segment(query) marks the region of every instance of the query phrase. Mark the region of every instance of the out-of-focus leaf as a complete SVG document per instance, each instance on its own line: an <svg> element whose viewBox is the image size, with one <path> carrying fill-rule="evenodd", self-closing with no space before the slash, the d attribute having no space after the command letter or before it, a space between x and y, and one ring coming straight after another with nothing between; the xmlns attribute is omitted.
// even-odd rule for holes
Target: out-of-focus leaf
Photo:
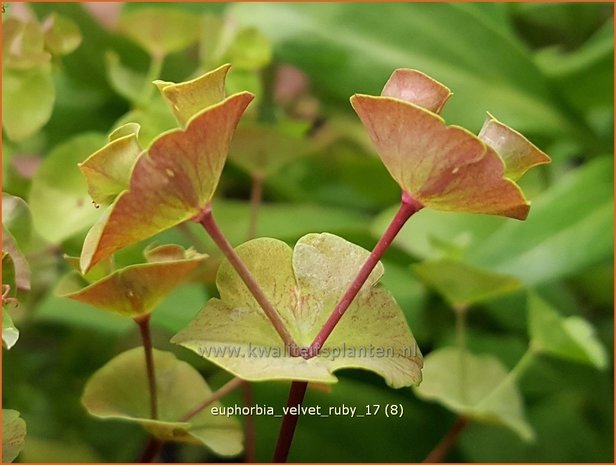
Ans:
<svg viewBox="0 0 616 465"><path fill-rule="evenodd" d="M414 388L417 395L424 399L439 402L456 413L477 421L502 424L516 432L521 438L529 440L533 437L533 430L526 420L521 396L515 384L509 384L506 389L502 389L497 396L489 396L506 378L508 372L499 360L489 355L475 355L468 352L464 353L465 375L462 377L461 358L457 348L443 348L430 353L425 357L424 380L420 385ZM465 385L460 383L465 379Z"/></svg>
<svg viewBox="0 0 616 465"><path fill-rule="evenodd" d="M552 280L578 272L593 264L610 259L613 254L613 233L614 229L613 202L613 160L603 157L569 173L557 182L548 190L535 200L530 218L523 224L508 223L480 241L475 241L467 255L469 264L518 277L526 284L536 284Z"/></svg>
<svg viewBox="0 0 616 465"><path fill-rule="evenodd" d="M137 159L143 152L138 140L139 124L129 123L114 130L108 137L108 143L101 149L91 155L84 161L79 163L79 167L85 178L88 185L88 192L96 204L109 204L122 192L128 189L131 173Z"/></svg>
<svg viewBox="0 0 616 465"><path fill-rule="evenodd" d="M20 459L25 463L99 463L104 461L92 447L84 442L79 442L60 440L45 439L29 435L27 443L21 455Z"/></svg>
<svg viewBox="0 0 616 465"><path fill-rule="evenodd" d="M136 103L141 96L145 85L150 85L146 80L146 76L123 65L118 54L112 51L108 51L105 56L105 61L108 81L112 88L120 95L128 100L129 102Z"/></svg>
<svg viewBox="0 0 616 465"><path fill-rule="evenodd" d="M5 280L5 275L9 285L12 285L11 290L12 295L16 295L16 291L26 291L30 290L31 284L31 272L29 264L26 258L20 249L15 239L9 231L3 226L2 230L3 272L3 284L8 284ZM5 269L7 273L4 275Z"/></svg>
<svg viewBox="0 0 616 465"><path fill-rule="evenodd" d="M426 261L413 265L413 270L427 283L435 288L450 304L454 308L467 307L474 304L515 291L520 288L521 283L516 278L491 272L470 266L454 260L443 259L435 261Z"/></svg>
<svg viewBox="0 0 616 465"><path fill-rule="evenodd" d="M453 258L463 258L469 248L481 243L508 220L500 217L451 212L444 212L427 209L423 209L412 217L395 239L394 244L416 257L424 259L434 259L453 255ZM400 206L396 206L386 210L375 218L371 226L371 230L374 237L380 237Z"/></svg>
<svg viewBox="0 0 616 465"><path fill-rule="evenodd" d="M70 19L54 13L48 19L49 23L48 27L45 31L45 45L53 54L60 55L65 55L74 51L81 43L82 37L78 26Z"/></svg>
<svg viewBox="0 0 616 465"><path fill-rule="evenodd" d="M4 69L2 79L2 102L3 126L7 135L11 140L20 141L32 136L44 126L51 116L55 98L55 93L49 64L29 69L22 70L10 69Z"/></svg>
<svg viewBox="0 0 616 465"><path fill-rule="evenodd" d="M176 9L168 9L157 7L149 7L131 11L123 11L119 20L119 31L129 37L137 43L151 55L157 57L163 57L168 54L181 50L198 40L200 25L198 17L192 14Z"/></svg>
<svg viewBox="0 0 616 465"><path fill-rule="evenodd" d="M3 307L2 314L2 340L3 344L7 349L11 349L15 344L19 337L19 330L15 326L7 310Z"/></svg>
<svg viewBox="0 0 616 465"><path fill-rule="evenodd" d="M141 424L146 430L160 439L203 444L219 455L230 456L239 454L242 450L242 432L239 424L235 419L211 414L212 407L222 407L218 401L187 421L182 418L213 394L210 388L197 371L187 363L177 360L173 353L153 350L158 403L159 418L155 420L150 419L150 410L147 379L143 352L143 348L135 348L117 356L93 375L86 385L82 399L84 405L90 414L100 418L111 419L120 419Z"/></svg>
<svg viewBox="0 0 616 465"><path fill-rule="evenodd" d="M479 113L498 104L500 117L522 132L532 129L544 133L562 132L566 123L554 108L546 81L523 44L512 34L505 30L471 4L445 3L348 3L344 4L274 3L241 3L233 6L229 13L239 24L259 27L273 41L276 55L281 61L292 64L307 72L325 100L342 104L355 92L376 94L392 69L411 66L425 72L455 89L457 97L450 104L445 116L448 120L475 129L481 126L482 115L468 109L476 108Z"/></svg>
<svg viewBox="0 0 616 465"><path fill-rule="evenodd" d="M6 409L2 409L2 463L8 463L13 462L23 448L25 443L26 429L26 424L17 411Z"/></svg>
<svg viewBox="0 0 616 465"><path fill-rule="evenodd" d="M138 136L138 141L142 147L149 147L158 136L164 132L177 128L177 122L173 115L169 112L167 105L160 94L154 94L150 100L143 107L128 112L119 119L114 126L116 129L127 124L137 124L141 127Z"/></svg>
<svg viewBox="0 0 616 465"><path fill-rule="evenodd" d="M243 70L258 70L265 67L271 62L272 56L272 46L269 40L259 29L250 27L240 29L235 36L226 56L228 60L233 66Z"/></svg>
<svg viewBox="0 0 616 465"><path fill-rule="evenodd" d="M32 218L29 207L23 199L2 192L2 224L12 235L15 239L20 249L24 250L29 245L32 233Z"/></svg>
<svg viewBox="0 0 616 465"><path fill-rule="evenodd" d="M44 49L44 38L43 31L39 23L32 21L22 21L14 17L11 17L2 23L3 35L3 67L23 70L43 67L49 63L51 57Z"/></svg>
<svg viewBox="0 0 616 465"><path fill-rule="evenodd" d="M209 203L216 189L227 155L229 143L239 119L252 98L250 93L236 94L205 110L191 119L185 130L179 129L161 135L137 161L132 173L129 190L121 193L89 232L84 242L80 265L84 274L95 264L123 247L142 240L194 217Z"/></svg>
<svg viewBox="0 0 616 465"><path fill-rule="evenodd" d="M532 346L540 352L569 360L589 364L602 369L607 367L607 355L604 348L599 341L591 324L578 316L563 317L546 302L535 294L531 294L528 301L529 331Z"/></svg>
<svg viewBox="0 0 616 465"><path fill-rule="evenodd" d="M125 267L93 283L88 283L77 273L71 273L60 283L56 292L61 296L84 302L99 308L134 318L138 316L152 312L164 297L185 280L189 274L208 257L197 253L190 249L186 251L180 248L181 252L168 259Z"/></svg>
<svg viewBox="0 0 616 465"><path fill-rule="evenodd" d="M275 125L269 125L254 123L245 124L238 127L230 149L229 159L254 176L267 177L277 172L281 167L313 152L316 148L314 143L305 134L308 128L305 123L289 121Z"/></svg>
<svg viewBox="0 0 616 465"><path fill-rule="evenodd" d="M104 144L105 138L102 134L86 133L71 138L51 151L39 167L33 179L29 200L34 226L38 234L50 242L56 244L82 231L94 223L101 213L93 205L88 192L86 182L78 168L78 163L84 160L93 152Z"/></svg>
<svg viewBox="0 0 616 465"><path fill-rule="evenodd" d="M229 263L224 261L218 270L217 285L221 298L211 300L196 318L173 338L172 342L185 346L240 377L254 381L289 379L333 383L338 381L332 372L345 368L360 368L376 372L391 386L397 388L420 383L422 360L419 350L400 309L390 294L382 288L374 286L383 274L382 265L377 266L317 356L308 360L288 354L277 333L248 289ZM300 239L293 250L287 244L275 239L263 238L250 241L238 247L237 251L280 315L290 333L302 348L310 344L368 255L367 251L336 236L325 233L307 235ZM245 355L233 355L233 350Z"/></svg>

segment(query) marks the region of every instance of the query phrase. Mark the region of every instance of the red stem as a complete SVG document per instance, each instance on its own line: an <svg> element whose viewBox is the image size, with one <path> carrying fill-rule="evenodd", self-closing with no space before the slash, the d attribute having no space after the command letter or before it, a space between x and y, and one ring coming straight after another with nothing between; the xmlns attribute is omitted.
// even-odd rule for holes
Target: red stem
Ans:
<svg viewBox="0 0 616 465"><path fill-rule="evenodd" d="M251 209L251 213L248 234L248 240L256 237L257 222L259 213L260 207L262 203L263 191L263 176L257 173L252 175L252 186L250 199Z"/></svg>
<svg viewBox="0 0 616 465"><path fill-rule="evenodd" d="M245 452L244 462L253 463L256 461L256 436L255 419L253 415L248 415L244 417ZM252 384L246 383L243 386L244 405L249 408L254 405Z"/></svg>
<svg viewBox="0 0 616 465"><path fill-rule="evenodd" d="M147 443L145 448L137 462L138 463L149 463L153 461L159 453L162 447L162 442L155 437L151 437Z"/></svg>
<svg viewBox="0 0 616 465"><path fill-rule="evenodd" d="M283 463L287 461L288 456L299 416L300 415L287 413L283 418L281 428L279 434L273 459L274 463ZM293 381L291 385L287 404L287 408L296 407L302 404L306 391L308 383L301 381Z"/></svg>
<svg viewBox="0 0 616 465"><path fill-rule="evenodd" d="M221 387L203 402L187 413L182 417L180 419L181 422L186 422L206 408L213 403L220 399L233 390L244 383L245 381L239 378L234 378Z"/></svg>
<svg viewBox="0 0 616 465"><path fill-rule="evenodd" d="M423 207L423 205L410 197L407 193L403 193L400 208L383 234L358 273L311 344L308 353L308 357L312 357L316 356L356 296L374 268L377 264L398 233L409 218Z"/></svg>
<svg viewBox="0 0 616 465"><path fill-rule="evenodd" d="M447 454L456 442L461 432L468 425L468 419L464 417L459 417L452 427L448 432L427 456L423 461L425 463L439 463L443 461Z"/></svg>
<svg viewBox="0 0 616 465"><path fill-rule="evenodd" d="M212 214L211 206L207 205L202 211L194 220L202 225L226 257L238 274L261 307L286 346L293 349L298 347L279 314L264 293L249 270L228 241L218 226Z"/></svg>
<svg viewBox="0 0 616 465"><path fill-rule="evenodd" d="M139 327L143 344L145 357L147 375L149 391L151 418L154 419L158 419L158 408L156 382L153 355L151 335L149 322L151 314L146 314L146 315L133 319Z"/></svg>

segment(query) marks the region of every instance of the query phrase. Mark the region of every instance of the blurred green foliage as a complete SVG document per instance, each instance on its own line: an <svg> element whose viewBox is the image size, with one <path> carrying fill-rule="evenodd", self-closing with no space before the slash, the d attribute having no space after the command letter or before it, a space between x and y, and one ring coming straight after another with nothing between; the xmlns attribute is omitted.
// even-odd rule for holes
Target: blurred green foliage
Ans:
<svg viewBox="0 0 616 465"><path fill-rule="evenodd" d="M141 121L143 144L174 123L147 80L181 81L227 61L235 63L228 90L251 89L259 100L247 117L261 125L295 118L311 140L310 154L283 154L286 161L266 176L256 233L293 243L307 232L331 232L370 249L393 214L400 191L373 152L347 100L354 92L377 94L394 67L417 68L449 86L455 93L442 116L477 132L487 111L524 134L554 159L520 181L533 206L527 222L423 210L410 221L385 257L383 282L401 306L424 355L454 344L454 316L445 300L411 269L422 260L458 260L468 266L511 276L523 284L507 294L476 303L467 318L466 346L472 352L510 370L528 347L529 312L532 338L542 337L547 352L557 355L564 345L580 347L573 333L594 331L604 351L613 354L613 5L606 3L309 3L158 3L177 24L156 44L143 38L148 31L126 25L126 18L152 8L151 3L111 4L97 10L75 3L8 4L2 27L17 9L34 14L38 25L55 12L58 34L48 34L36 49L63 52L21 68L3 63L3 114L31 112L36 127L26 125L22 132L3 125L3 191L26 200L32 212L9 216L3 200L3 223L30 266L30 291L18 290L19 307L4 307L20 334L16 346L3 353L3 406L19 411L29 428L21 461L135 461L146 443L146 434L133 424L91 418L79 402L87 378L117 354L138 344L138 333L128 321L52 294L59 280L70 269L61 255L79 255L86 230L98 216L74 163L88 155L109 131L127 121ZM473 421L464 431L448 459L459 461L613 462L613 361L610 356L605 370L544 354L537 356L517 383L536 442L525 442L505 428ZM330 389L309 389L305 405L403 404L403 418L301 418L290 461L421 461L455 421L456 415L440 405L420 400L411 389L391 390L376 375L347 369ZM217 292L206 269L201 280L175 289L154 314L154 345L192 363L215 389L229 378L221 369L168 342ZM230 156L213 205L222 228L234 246L246 240L249 229L251 168ZM219 257L212 243L192 224L157 235L157 243L177 243ZM257 417L257 459L269 461L279 426L279 418ZM287 383L256 383L255 402L280 408L286 401ZM169 445L162 454L169 461L219 461L201 447ZM138 262L144 243L117 253L117 265ZM39 82L33 92L23 94L24 79ZM538 313L554 323L540 330ZM236 391L222 402L242 402ZM82 41L75 50L75 25ZM114 17L120 7L123 21Z"/></svg>

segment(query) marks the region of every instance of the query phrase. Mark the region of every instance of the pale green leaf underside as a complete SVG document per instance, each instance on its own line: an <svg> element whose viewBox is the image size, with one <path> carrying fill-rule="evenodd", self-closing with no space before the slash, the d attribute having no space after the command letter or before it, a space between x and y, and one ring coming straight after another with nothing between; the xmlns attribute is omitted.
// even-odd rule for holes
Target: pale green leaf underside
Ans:
<svg viewBox="0 0 616 465"><path fill-rule="evenodd" d="M181 419L210 396L212 392L208 385L194 368L185 362L177 360L172 353L154 350L154 359L158 400L159 420L150 420L148 388L143 349L139 347L125 352L114 358L92 376L86 385L81 401L91 415L106 419L119 419L139 423L148 431L161 439L188 442L200 442L219 455L230 456L239 454L242 450L242 432L239 424L235 419L210 414L212 407L220 407L221 403L215 402L187 422Z"/></svg>
<svg viewBox="0 0 616 465"><path fill-rule="evenodd" d="M2 340L3 344L7 349L11 349L15 344L19 337L19 330L15 326L7 310L3 308L2 315Z"/></svg>
<svg viewBox="0 0 616 465"><path fill-rule="evenodd" d="M529 314L529 330L532 346L544 353L572 361L592 365L598 368L606 368L608 361L606 351L597 338L594 329L590 323L578 316L563 317L546 302L532 293L529 298L528 310Z"/></svg>
<svg viewBox="0 0 616 465"><path fill-rule="evenodd" d="M396 388L419 383L421 378L422 357L401 310L393 298L386 290L375 285L383 273L383 267L379 264L323 347L320 355L309 360L287 356L280 339L258 304L228 262L224 262L218 271L217 284L221 298L211 300L192 322L173 338L172 342L185 346L240 377L253 381L288 379L332 383L337 381L333 371L345 368L359 368L374 371L383 377L389 385ZM247 242L236 250L279 313L296 342L308 347L368 255L367 251L336 236L326 233L306 235L299 240L293 250L283 242L275 239L262 238Z"/></svg>
<svg viewBox="0 0 616 465"><path fill-rule="evenodd" d="M423 281L432 286L454 307L466 307L519 289L521 284L517 278L499 274L470 266L454 260L442 259L443 260L427 261L414 265L413 269Z"/></svg>
<svg viewBox="0 0 616 465"><path fill-rule="evenodd" d="M2 463L12 463L24 447L26 432L26 424L23 419L20 418L20 413L14 410L4 409L2 411Z"/></svg>
<svg viewBox="0 0 616 465"><path fill-rule="evenodd" d="M442 348L430 353L425 359L423 383L414 389L417 395L423 399L435 401L460 415L479 421L497 423L508 427L514 431L522 438L528 440L533 438L533 431L525 418L522 398L516 386L512 383L499 390L497 395L490 395L494 390L507 377L507 371L499 360L489 355L476 355L466 352L464 356L465 374L461 372L461 356L457 348ZM461 379L466 379L463 385Z"/></svg>

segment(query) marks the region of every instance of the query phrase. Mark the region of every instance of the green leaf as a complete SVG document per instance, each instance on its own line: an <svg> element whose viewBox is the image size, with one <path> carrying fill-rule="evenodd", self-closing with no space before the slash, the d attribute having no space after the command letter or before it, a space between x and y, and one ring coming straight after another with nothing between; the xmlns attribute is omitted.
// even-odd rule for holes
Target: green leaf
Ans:
<svg viewBox="0 0 616 465"><path fill-rule="evenodd" d="M431 109L440 110L450 94L448 89L415 70L396 70L386 85L380 97L357 94L351 97L351 103L368 132L380 157L390 174L403 190L422 205L439 210L501 215L523 220L528 215L529 205L519 187L507 176L505 161L513 161L512 173L520 174L534 164L546 163L550 160L518 133L497 122L492 125L489 121L482 139L458 126L449 126ZM494 128L501 129L498 137L493 137ZM496 150L502 150L506 158L500 158ZM495 141L496 146L492 147L487 144ZM502 134L506 134L506 140L502 142ZM540 153L544 158L532 156Z"/></svg>
<svg viewBox="0 0 616 465"><path fill-rule="evenodd" d="M11 287L11 295L16 296L18 291L29 291L31 287L31 272L29 264L26 258L20 249L15 239L9 231L3 226L2 230L3 272L3 284L9 284Z"/></svg>
<svg viewBox="0 0 616 465"><path fill-rule="evenodd" d="M2 224L12 235L15 239L19 248L23 250L29 246L32 233L32 217L29 207L25 201L19 197L2 192Z"/></svg>
<svg viewBox="0 0 616 465"><path fill-rule="evenodd" d="M566 174L534 201L532 214L524 224L507 223L496 231L474 242L467 254L468 264L519 277L527 286L557 279L584 270L591 265L613 259L614 208L613 199L613 159L600 158Z"/></svg>
<svg viewBox="0 0 616 465"><path fill-rule="evenodd" d="M258 70L263 68L271 62L272 58L272 46L269 40L259 29L250 27L239 30L235 36L226 56L229 62L239 69L246 70Z"/></svg>
<svg viewBox="0 0 616 465"><path fill-rule="evenodd" d="M112 51L108 51L105 56L105 62L108 81L112 88L120 95L132 103L137 103L141 97L144 85L151 85L146 80L146 76L131 69L123 65L118 54Z"/></svg>
<svg viewBox="0 0 616 465"><path fill-rule="evenodd" d="M315 151L317 146L306 136L307 128L305 123L286 121L273 125L261 124L254 122L242 125L238 129L232 142L229 156L230 160L254 176L267 177L273 175L284 166Z"/></svg>
<svg viewBox="0 0 616 465"><path fill-rule="evenodd" d="M172 342L185 346L240 377L253 381L288 379L333 383L337 381L333 371L345 368L360 368L376 372L391 386L397 388L420 383L422 361L420 353L402 312L391 295L381 287L374 287L383 273L382 265L377 266L317 356L308 360L289 356L271 324L240 278L226 260L220 267L216 279L221 299L211 299L198 316L173 338ZM306 235L298 241L294 249L277 239L263 238L250 241L238 247L237 252L281 316L289 331L300 346L305 347L310 344L368 255L367 251L334 235L325 233Z"/></svg>
<svg viewBox="0 0 616 465"><path fill-rule="evenodd" d="M23 419L20 418L20 413L14 410L4 409L2 411L2 463L8 463L13 462L23 448L25 443L26 429L26 424Z"/></svg>
<svg viewBox="0 0 616 465"><path fill-rule="evenodd" d="M518 279L506 275L502 275L476 268L454 260L444 259L435 261L427 261L413 265L413 269L420 278L433 287L446 299L453 308L462 308L512 292L520 288L521 284Z"/></svg>
<svg viewBox="0 0 616 465"><path fill-rule="evenodd" d="M239 93L227 98L222 102L206 109L191 119L185 130L178 129L165 133L155 140L150 148L139 157L131 174L129 190L122 192L88 233L83 246L80 265L83 273L87 272L92 266L121 248L149 237L194 217L210 202L216 189L227 155L229 143L239 119L252 98L250 93Z"/></svg>
<svg viewBox="0 0 616 465"><path fill-rule="evenodd" d="M153 350L158 401L159 420L150 420L150 410L148 388L143 349L135 348L117 356L96 372L87 383L82 398L82 402L90 414L103 419L119 419L139 423L150 433L161 439L185 442L202 443L217 454L223 456L231 456L239 454L242 450L242 433L239 423L233 418L212 415L211 411L213 407L221 407L220 402L216 402L188 421L184 421L183 417L211 396L212 392L199 373L187 363L180 361L171 353L157 350Z"/></svg>
<svg viewBox="0 0 616 465"><path fill-rule="evenodd" d="M65 55L71 53L81 45L82 37L78 26L71 20L63 16L53 13L47 20L50 24L45 31L45 42L46 48L56 55Z"/></svg>
<svg viewBox="0 0 616 465"><path fill-rule="evenodd" d="M182 50L199 39L200 27L199 19L194 15L180 10L156 7L149 7L131 11L123 11L119 20L119 31L132 39L152 56L157 57L163 57L168 54Z"/></svg>
<svg viewBox="0 0 616 465"><path fill-rule="evenodd" d="M130 111L121 117L114 126L117 129L128 124L136 124L140 126L138 137L138 141L142 147L149 147L152 143L160 134L178 128L177 122L173 115L169 112L168 107L163 98L160 94L153 94L152 98L142 107Z"/></svg>
<svg viewBox="0 0 616 465"><path fill-rule="evenodd" d="M131 173L137 159L142 152L138 137L140 126L134 123L128 123L114 130L108 137L109 143L79 164L80 169L86 179L89 194L97 204L109 204L122 192L128 189Z"/></svg>
<svg viewBox="0 0 616 465"><path fill-rule="evenodd" d="M341 3L321 4L299 3L257 3L235 3L228 14L240 25L257 26L273 41L277 58L283 62L294 65L308 73L315 89L320 89L321 96L331 104L347 102L349 96L358 91L375 94L393 69L412 65L452 87L457 93L446 112L447 119L468 127L480 128L483 117L482 112L497 105L502 119L523 132L530 129L543 133L563 132L566 123L551 101L548 84L519 38L497 23L493 15L479 14L474 4L443 3Z"/></svg>
<svg viewBox="0 0 616 465"><path fill-rule="evenodd" d="M607 354L596 335L593 326L585 320L577 316L563 317L546 302L536 295L531 293L528 304L529 332L533 348L544 353L568 360L591 365L604 370L608 363Z"/></svg>
<svg viewBox="0 0 616 465"><path fill-rule="evenodd" d="M40 24L34 21L22 21L14 17L11 17L2 23L3 35L3 72L7 68L25 70L44 67L50 62L50 54L44 50L44 35Z"/></svg>
<svg viewBox="0 0 616 465"><path fill-rule="evenodd" d="M513 430L522 438L528 440L533 437L533 431L525 418L522 398L515 384L508 384L505 389L500 389L497 397L490 394L507 378L507 371L499 360L489 355L475 355L468 352L464 353L465 372L463 377L460 363L461 357L457 348L443 348L432 352L425 357L424 372L424 381L418 386L414 388L417 395L426 400L436 401L458 414L477 421L501 424ZM464 386L460 381L465 379Z"/></svg>
<svg viewBox="0 0 616 465"><path fill-rule="evenodd" d="M7 310L3 307L2 314L2 340L3 344L7 349L11 349L15 344L19 337L19 330L15 326Z"/></svg>
<svg viewBox="0 0 616 465"><path fill-rule="evenodd" d="M53 149L41 164L33 178L29 201L35 229L43 238L54 244L58 243L82 231L94 223L100 215L100 211L93 205L87 190L87 185L78 168L78 163L84 160L93 152L104 143L104 135L93 133L85 133L71 138Z"/></svg>
<svg viewBox="0 0 616 465"><path fill-rule="evenodd" d="M92 283L85 281L79 274L74 272L68 275L59 285L56 293L61 296L87 303L101 309L113 312L133 318L152 312L159 303L176 287L185 281L192 271L206 259L206 255L199 254L190 249L186 251L180 247L174 248L169 254L169 246L165 246L168 253L164 254L162 248L146 251L149 263L133 265L118 270ZM162 255L163 260L153 261L154 257L160 259Z"/></svg>
<svg viewBox="0 0 616 465"><path fill-rule="evenodd" d="M2 100L3 126L9 139L16 141L21 141L35 134L47 123L51 116L55 98L55 92L49 64L29 69L4 69L2 79Z"/></svg>

